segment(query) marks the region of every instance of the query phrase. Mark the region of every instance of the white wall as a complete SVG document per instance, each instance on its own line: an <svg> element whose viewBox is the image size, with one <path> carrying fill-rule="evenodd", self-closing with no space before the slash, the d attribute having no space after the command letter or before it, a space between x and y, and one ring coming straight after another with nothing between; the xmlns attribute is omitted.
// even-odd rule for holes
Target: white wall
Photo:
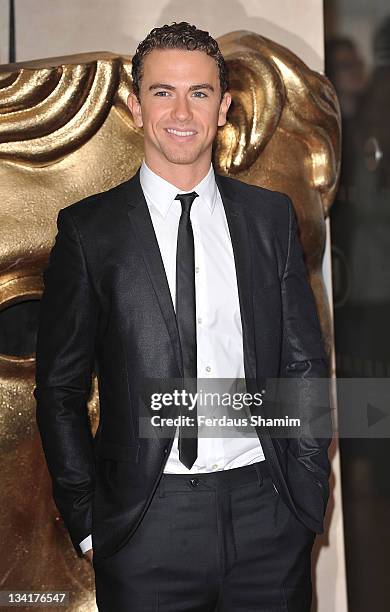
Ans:
<svg viewBox="0 0 390 612"><path fill-rule="evenodd" d="M132 55L137 44L154 26L173 21L187 20L217 36L239 29L247 29L264 35L284 44L296 53L314 69L321 69L323 53L323 33L322 0L145 0L140 1L130 0L16 0L17 44L17 61L71 54L81 52L105 50Z"/></svg>
<svg viewBox="0 0 390 612"><path fill-rule="evenodd" d="M9 58L8 54L9 50L9 0L0 0L0 63L8 63Z"/></svg>

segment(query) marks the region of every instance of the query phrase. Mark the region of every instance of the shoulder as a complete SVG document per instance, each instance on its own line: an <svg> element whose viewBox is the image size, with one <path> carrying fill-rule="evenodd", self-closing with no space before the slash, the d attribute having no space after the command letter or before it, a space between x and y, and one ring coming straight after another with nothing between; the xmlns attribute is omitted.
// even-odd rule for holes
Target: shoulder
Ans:
<svg viewBox="0 0 390 612"><path fill-rule="evenodd" d="M257 217L264 217L269 220L273 220L281 222L289 222L293 209L291 200L287 194L256 185L247 183L237 179L216 174L218 186L221 192L231 199L240 203L245 209L247 214L251 214Z"/></svg>
<svg viewBox="0 0 390 612"><path fill-rule="evenodd" d="M93 220L108 218L113 212L127 197L129 185L134 181L134 177L113 187L105 191L96 193L88 196L59 210L59 219L64 218L68 218L78 225L82 225L87 224Z"/></svg>
<svg viewBox="0 0 390 612"><path fill-rule="evenodd" d="M248 183L245 183L238 179L218 174L216 175L218 187L229 197L242 203L249 210L261 210L274 215L283 215L288 214L288 210L291 204L291 201L287 194Z"/></svg>

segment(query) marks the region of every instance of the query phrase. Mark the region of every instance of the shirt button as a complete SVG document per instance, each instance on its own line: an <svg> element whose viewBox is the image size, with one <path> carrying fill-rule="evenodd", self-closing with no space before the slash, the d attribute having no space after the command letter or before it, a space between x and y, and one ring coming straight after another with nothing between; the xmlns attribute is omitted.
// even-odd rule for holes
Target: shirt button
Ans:
<svg viewBox="0 0 390 612"><path fill-rule="evenodd" d="M213 468L214 470L218 468L218 464L213 464L212 466L212 470Z"/></svg>
<svg viewBox="0 0 390 612"><path fill-rule="evenodd" d="M210 366L206 366L205 370L208 372L211 372L211 367Z"/></svg>
<svg viewBox="0 0 390 612"><path fill-rule="evenodd" d="M202 318L200 317L199 316L197 320L200 325L202 322Z"/></svg>
<svg viewBox="0 0 390 612"><path fill-rule="evenodd" d="M198 273L199 273L199 268L197 265L195 268L195 272Z"/></svg>

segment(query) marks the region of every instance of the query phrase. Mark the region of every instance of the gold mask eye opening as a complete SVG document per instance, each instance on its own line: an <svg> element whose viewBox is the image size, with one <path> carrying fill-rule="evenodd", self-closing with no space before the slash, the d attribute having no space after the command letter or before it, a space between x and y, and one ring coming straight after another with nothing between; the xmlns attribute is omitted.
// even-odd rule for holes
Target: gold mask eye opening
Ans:
<svg viewBox="0 0 390 612"><path fill-rule="evenodd" d="M42 278L36 275L4 279L0 284L0 365L22 365L35 364L35 348L39 314L39 301L41 294Z"/></svg>

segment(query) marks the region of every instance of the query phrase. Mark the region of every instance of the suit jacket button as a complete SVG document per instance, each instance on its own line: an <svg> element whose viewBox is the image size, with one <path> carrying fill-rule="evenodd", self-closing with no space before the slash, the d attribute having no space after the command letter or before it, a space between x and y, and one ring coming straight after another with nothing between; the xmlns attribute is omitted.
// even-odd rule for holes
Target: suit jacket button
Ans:
<svg viewBox="0 0 390 612"><path fill-rule="evenodd" d="M165 456L168 452L168 449L169 448L165 447L163 453L164 451Z"/></svg>

